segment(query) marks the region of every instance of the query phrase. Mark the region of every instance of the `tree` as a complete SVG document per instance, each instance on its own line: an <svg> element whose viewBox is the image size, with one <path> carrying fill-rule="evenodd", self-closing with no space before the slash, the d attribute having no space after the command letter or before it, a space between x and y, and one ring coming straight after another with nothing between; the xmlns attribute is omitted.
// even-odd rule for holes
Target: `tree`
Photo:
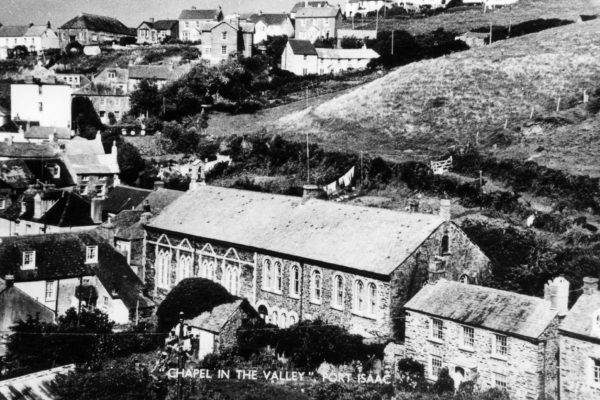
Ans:
<svg viewBox="0 0 600 400"><path fill-rule="evenodd" d="M363 46L363 42L362 40L355 37L345 37L341 39L341 43L340 44L342 49L357 49L362 47Z"/></svg>
<svg viewBox="0 0 600 400"><path fill-rule="evenodd" d="M22 45L16 45L12 50L12 54L14 58L25 58L29 55L29 51L26 46Z"/></svg>
<svg viewBox="0 0 600 400"><path fill-rule="evenodd" d="M144 78L137 86L135 90L130 93L131 114L135 116L148 114L154 116L160 115L163 102L162 96L159 93L158 86L154 83Z"/></svg>
<svg viewBox="0 0 600 400"><path fill-rule="evenodd" d="M336 38L330 37L332 38L327 37L329 38L321 38L317 39L314 43L314 47L317 48L334 48L336 44Z"/></svg>
<svg viewBox="0 0 600 400"><path fill-rule="evenodd" d="M173 328L178 322L179 318L179 313L183 312L185 318L193 318L205 311L212 310L215 306L233 301L238 298L229 293L224 287L207 279L201 278L189 278L183 280L169 292L165 299L159 306L157 310L158 324L158 332L167 332Z"/></svg>
<svg viewBox="0 0 600 400"><path fill-rule="evenodd" d="M281 63L281 57L286 46L288 41L288 37L284 35L279 36L268 36L264 43L265 49L266 47L265 53L269 64L271 68L277 68Z"/></svg>
<svg viewBox="0 0 600 400"><path fill-rule="evenodd" d="M91 101L89 98L81 96L75 96L72 101L71 110L73 124L71 125L78 131L80 136L87 139L94 139L98 131L103 130L104 126L95 110Z"/></svg>
<svg viewBox="0 0 600 400"><path fill-rule="evenodd" d="M119 141L117 147L117 159L121 173L119 178L128 184L132 184L136 182L141 172L145 171L145 163L138 150L135 146L127 142Z"/></svg>
<svg viewBox="0 0 600 400"><path fill-rule="evenodd" d="M418 391L426 384L425 373L425 369L423 365L415 360L410 358L403 358L397 363L398 374L398 378L396 382L403 391Z"/></svg>
<svg viewBox="0 0 600 400"><path fill-rule="evenodd" d="M439 372L438 378L433 387L434 391L440 394L451 392L454 392L455 389L454 384L454 380L450 377L448 368L442 368Z"/></svg>
<svg viewBox="0 0 600 400"><path fill-rule="evenodd" d="M79 55L83 54L83 47L79 42L75 41L73 41L68 44L65 48L65 53L68 55Z"/></svg>

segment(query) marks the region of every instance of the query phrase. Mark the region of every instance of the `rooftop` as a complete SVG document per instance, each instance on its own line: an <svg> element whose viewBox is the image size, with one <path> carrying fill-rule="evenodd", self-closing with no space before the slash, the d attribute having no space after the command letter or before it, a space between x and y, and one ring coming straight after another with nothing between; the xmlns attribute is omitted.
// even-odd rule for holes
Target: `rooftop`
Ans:
<svg viewBox="0 0 600 400"><path fill-rule="evenodd" d="M56 133L58 140L70 140L72 135L72 131L67 128L55 127L49 127L33 126L24 133L24 137L27 139L43 139L48 140L50 136Z"/></svg>
<svg viewBox="0 0 600 400"><path fill-rule="evenodd" d="M229 243L348 268L380 275L387 276L399 266L436 230L445 222L437 215L400 212L382 209L362 207L319 200L303 201L301 198L210 186L201 186L184 194L150 222L150 228Z"/></svg>
<svg viewBox="0 0 600 400"><path fill-rule="evenodd" d="M372 49L367 48L353 49L341 49L319 48L315 48L319 58L330 59L372 59L379 58L379 54Z"/></svg>
<svg viewBox="0 0 600 400"><path fill-rule="evenodd" d="M159 31L164 30L170 30L177 26L179 22L177 21L179 20L158 20L154 22L149 21L145 21L141 24L145 24L150 27Z"/></svg>
<svg viewBox="0 0 600 400"><path fill-rule="evenodd" d="M250 22L255 23L262 21L268 25L280 25L284 23L289 19L289 15L284 13L276 14L270 14L263 13L259 14L252 14L248 19Z"/></svg>
<svg viewBox="0 0 600 400"><path fill-rule="evenodd" d="M86 29L98 32L104 32L125 35L131 35L132 33L128 27L118 20L111 17L83 13L73 18L60 27L59 29Z"/></svg>
<svg viewBox="0 0 600 400"><path fill-rule="evenodd" d="M474 285L444 280L440 280L433 284L426 285L404 306L407 310L419 312L471 326L480 327L510 335L523 337L531 339L538 339L556 316L558 312L550 310L550 302L540 298Z"/></svg>
<svg viewBox="0 0 600 400"><path fill-rule="evenodd" d="M187 10L183 10L180 15L178 19L181 20L216 20L221 12L221 10L217 9L200 10L198 9L189 9Z"/></svg>
<svg viewBox="0 0 600 400"><path fill-rule="evenodd" d="M215 307L209 312L204 312L195 318L185 321L185 323L193 327L214 333L220 333L221 330L230 319L235 312L242 304L244 300L240 299L232 302L219 305Z"/></svg>
<svg viewBox="0 0 600 400"><path fill-rule="evenodd" d="M309 1L308 4L309 7L334 7L327 2L327 1ZM291 11L292 13L296 13L300 8L304 8L306 6L306 2L302 1L301 2L297 2L294 6Z"/></svg>
<svg viewBox="0 0 600 400"><path fill-rule="evenodd" d="M20 142L15 142L11 143L5 142L0 142L0 157L11 158L49 158L56 157L59 152L57 148L49 144L26 143Z"/></svg>
<svg viewBox="0 0 600 400"><path fill-rule="evenodd" d="M301 18L336 18L341 11L337 8L331 7L305 7L297 10L296 13L296 19Z"/></svg>
<svg viewBox="0 0 600 400"><path fill-rule="evenodd" d="M313 44L308 40L296 40L292 39L288 41L288 42L294 54L301 55L316 55L318 54Z"/></svg>
<svg viewBox="0 0 600 400"><path fill-rule="evenodd" d="M148 195L152 192L151 190L138 188L127 186L116 186L110 190L103 203L103 208L107 213L116 214L127 209L132 209L141 204Z"/></svg>
<svg viewBox="0 0 600 400"><path fill-rule="evenodd" d="M129 67L129 79L139 79L162 80L176 80L185 74L188 70L188 68L180 67L174 68L167 65L133 65Z"/></svg>
<svg viewBox="0 0 600 400"><path fill-rule="evenodd" d="M560 326L561 331L591 338L600 339L600 330L592 329L595 322L594 316L600 311L600 291L596 290L595 292L589 294L587 293L582 294L564 319Z"/></svg>

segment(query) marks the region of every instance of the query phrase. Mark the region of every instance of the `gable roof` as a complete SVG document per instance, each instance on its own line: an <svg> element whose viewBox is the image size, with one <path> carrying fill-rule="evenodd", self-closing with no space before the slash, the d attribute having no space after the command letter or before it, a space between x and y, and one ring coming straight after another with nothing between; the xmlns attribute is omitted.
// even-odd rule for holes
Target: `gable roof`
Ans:
<svg viewBox="0 0 600 400"><path fill-rule="evenodd" d="M278 13L280 14L275 13L269 14L261 13L263 14L252 14L249 18L248 16L248 21L255 23L262 21L268 25L283 25L286 21L290 19L289 15L284 13Z"/></svg>
<svg viewBox="0 0 600 400"><path fill-rule="evenodd" d="M186 192L170 189L161 188L151 192L145 199L145 200L136 207L136 210L143 211L144 202L148 204L152 213L155 215L159 214L168 206L185 194Z"/></svg>
<svg viewBox="0 0 600 400"><path fill-rule="evenodd" d="M171 30L177 26L179 21L177 20L160 20L153 22L149 21L145 21L141 23L138 27L138 29L144 24L151 28L156 30L158 31L167 30Z"/></svg>
<svg viewBox="0 0 600 400"><path fill-rule="evenodd" d="M166 65L133 65L129 67L129 79L138 79L161 80L169 81L178 79L187 72L188 69L183 67L173 68Z"/></svg>
<svg viewBox="0 0 600 400"><path fill-rule="evenodd" d="M444 219L436 215L398 212L384 209L370 208L313 199L304 202L301 198L210 186L202 186L187 192L162 211L147 227L223 242L343 267L384 276L388 276L399 266L435 231L444 223Z"/></svg>
<svg viewBox="0 0 600 400"><path fill-rule="evenodd" d="M182 11L178 19L181 20L216 20L222 12L218 9L208 9L203 10L195 9L189 9L187 10L182 10Z"/></svg>
<svg viewBox="0 0 600 400"><path fill-rule="evenodd" d="M367 48L353 49L339 49L319 48L315 48L319 58L326 59L374 59L379 58L379 54L372 49Z"/></svg>
<svg viewBox="0 0 600 400"><path fill-rule="evenodd" d="M288 42L294 54L301 55L309 55L314 56L318 55L318 54L313 44L308 40L303 40L290 39Z"/></svg>
<svg viewBox="0 0 600 400"><path fill-rule="evenodd" d="M17 399L28 400L55 400L56 396L52 394L52 382L59 374L66 374L75 369L75 364L63 366L43 371L40 371L10 379L0 381L0 400L13 400Z"/></svg>
<svg viewBox="0 0 600 400"><path fill-rule="evenodd" d="M215 307L210 311L206 311L192 319L186 320L185 323L190 326L213 333L218 334L225 325L242 304L244 300L240 299L232 302L219 305Z"/></svg>
<svg viewBox="0 0 600 400"><path fill-rule="evenodd" d="M418 312L464 324L488 329L509 335L522 337L530 339L538 339L556 316L558 312L550 310L550 302L540 298L469 284L445 280L441 280L431 284L426 285L405 305L405 309Z"/></svg>
<svg viewBox="0 0 600 400"><path fill-rule="evenodd" d="M87 29L93 31L110 33L124 35L132 35L131 31L128 27L118 20L111 17L89 14L82 13L62 25L59 29Z"/></svg>
<svg viewBox="0 0 600 400"><path fill-rule="evenodd" d="M28 29L24 35L26 37L39 37L43 35L49 28L45 25L33 25L35 26L28 27Z"/></svg>
<svg viewBox="0 0 600 400"><path fill-rule="evenodd" d="M309 1L308 4L309 7L334 7L327 2L327 1ZM306 6L306 2L302 1L301 2L297 2L293 7L291 11L291 13L296 13L300 8L304 8Z"/></svg>
<svg viewBox="0 0 600 400"><path fill-rule="evenodd" d="M600 340L600 332L593 331L593 318L595 314L600 311L600 291L596 290L595 292L590 294L586 293L582 294L562 322L559 329L563 332L579 335L598 340Z"/></svg>
<svg viewBox="0 0 600 400"><path fill-rule="evenodd" d="M107 213L116 214L124 210L135 208L143 202L145 198L149 196L152 191L147 189L138 188L127 186L116 186L110 190L103 202L103 210L107 212Z"/></svg>
<svg viewBox="0 0 600 400"><path fill-rule="evenodd" d="M25 139L43 139L48 140L51 135L57 134L58 140L70 140L72 135L72 131L68 128L56 127L51 127L31 126L24 134Z"/></svg>
<svg viewBox="0 0 600 400"><path fill-rule="evenodd" d="M37 318L42 322L54 322L54 312L50 309L27 294L14 286L7 286L0 294L0 330L4 332L7 331L18 322L22 320L25 321L28 317Z"/></svg>
<svg viewBox="0 0 600 400"><path fill-rule="evenodd" d="M13 142L12 144L5 142L0 142L0 157L13 158L49 158L56 157L60 150L49 144L26 143L20 142Z"/></svg>
<svg viewBox="0 0 600 400"><path fill-rule="evenodd" d="M0 37L23 37L27 32L30 26L24 25L21 26L1 26L0 29Z"/></svg>
<svg viewBox="0 0 600 400"><path fill-rule="evenodd" d="M341 13L340 9L332 7L306 7L296 10L296 19L301 18L335 18Z"/></svg>

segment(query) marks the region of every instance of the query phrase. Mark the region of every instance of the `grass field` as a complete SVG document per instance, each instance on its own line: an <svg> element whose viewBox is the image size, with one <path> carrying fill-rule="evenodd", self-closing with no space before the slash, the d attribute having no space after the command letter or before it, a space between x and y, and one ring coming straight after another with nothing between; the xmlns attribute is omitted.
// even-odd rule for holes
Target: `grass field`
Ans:
<svg viewBox="0 0 600 400"><path fill-rule="evenodd" d="M600 135L596 134L599 123L597 116L586 113L582 100L582 90L587 89L590 93L600 86L600 34L600 20L553 29L433 60L424 61L399 68L382 78L316 106L282 116L276 123L263 123L264 128L302 141L307 131L313 139L330 148L353 151L361 150L384 155L396 159L424 159L439 154L454 145L478 144L503 157L532 159L541 164L562 168L574 173L600 175L597 159L600 149ZM555 112L558 97L562 97L560 111ZM533 109L534 120L529 119Z"/></svg>

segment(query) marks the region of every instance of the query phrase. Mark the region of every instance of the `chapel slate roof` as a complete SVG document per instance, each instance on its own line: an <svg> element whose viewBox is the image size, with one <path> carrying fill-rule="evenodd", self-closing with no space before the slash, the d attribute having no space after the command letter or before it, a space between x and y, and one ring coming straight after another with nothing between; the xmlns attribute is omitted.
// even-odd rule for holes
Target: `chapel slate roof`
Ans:
<svg viewBox="0 0 600 400"><path fill-rule="evenodd" d="M309 55L314 56L318 55L318 54L313 44L308 40L301 40L291 39L287 42L289 43L294 54L299 55Z"/></svg>
<svg viewBox="0 0 600 400"><path fill-rule="evenodd" d="M340 12L339 8L327 7L305 7L297 10L296 15L296 19L303 18L336 18Z"/></svg>
<svg viewBox="0 0 600 400"><path fill-rule="evenodd" d="M93 31L110 33L124 35L132 35L131 29L115 18L104 16L83 13L73 18L61 26L59 29L87 29Z"/></svg>
<svg viewBox="0 0 600 400"><path fill-rule="evenodd" d="M244 301L243 298L232 302L219 305L215 307L210 311L206 311L192 319L186 320L185 323L190 326L213 333L218 334L233 315L242 305Z"/></svg>
<svg viewBox="0 0 600 400"><path fill-rule="evenodd" d="M538 339L557 315L557 311L550 310L550 302L540 298L469 284L445 280L441 280L431 284L426 285L404 306L406 310L418 312L472 326L484 328L509 335L524 337L530 339Z"/></svg>
<svg viewBox="0 0 600 400"><path fill-rule="evenodd" d="M273 13L269 14L263 13L261 14L253 14L248 18L248 22L249 21L256 24L257 22L262 21L269 25L281 25L285 23L289 19L289 15L284 13Z"/></svg>
<svg viewBox="0 0 600 400"><path fill-rule="evenodd" d="M138 188L122 185L124 186L116 186L109 191L103 202L103 210L107 212L107 213L116 214L124 210L132 209L141 204L144 200L153 191L146 189Z"/></svg>
<svg viewBox="0 0 600 400"><path fill-rule="evenodd" d="M189 9L187 10L182 10L182 11L178 19L181 20L216 20L219 16L221 12L219 9L200 10L198 9Z"/></svg>
<svg viewBox="0 0 600 400"><path fill-rule="evenodd" d="M150 222L149 228L239 245L259 250L264 250L299 258L350 268L387 277L410 256L426 239L444 223L444 219L437 215L401 212L383 209L371 208L313 199L305 201L298 197L278 195L210 186L201 186L184 194Z"/></svg>
<svg viewBox="0 0 600 400"><path fill-rule="evenodd" d="M560 331L579 335L597 339L600 339L600 331L592 331L593 322L593 318L596 313L600 311L600 291L596 291L591 294L584 293L579 298L560 325Z"/></svg>
<svg viewBox="0 0 600 400"><path fill-rule="evenodd" d="M314 8L321 7L334 7L331 5L326 1L309 1L308 4L309 7L316 7ZM294 6L291 11L292 13L296 13L300 8L304 8L306 4L303 0L302 2L297 2Z"/></svg>

